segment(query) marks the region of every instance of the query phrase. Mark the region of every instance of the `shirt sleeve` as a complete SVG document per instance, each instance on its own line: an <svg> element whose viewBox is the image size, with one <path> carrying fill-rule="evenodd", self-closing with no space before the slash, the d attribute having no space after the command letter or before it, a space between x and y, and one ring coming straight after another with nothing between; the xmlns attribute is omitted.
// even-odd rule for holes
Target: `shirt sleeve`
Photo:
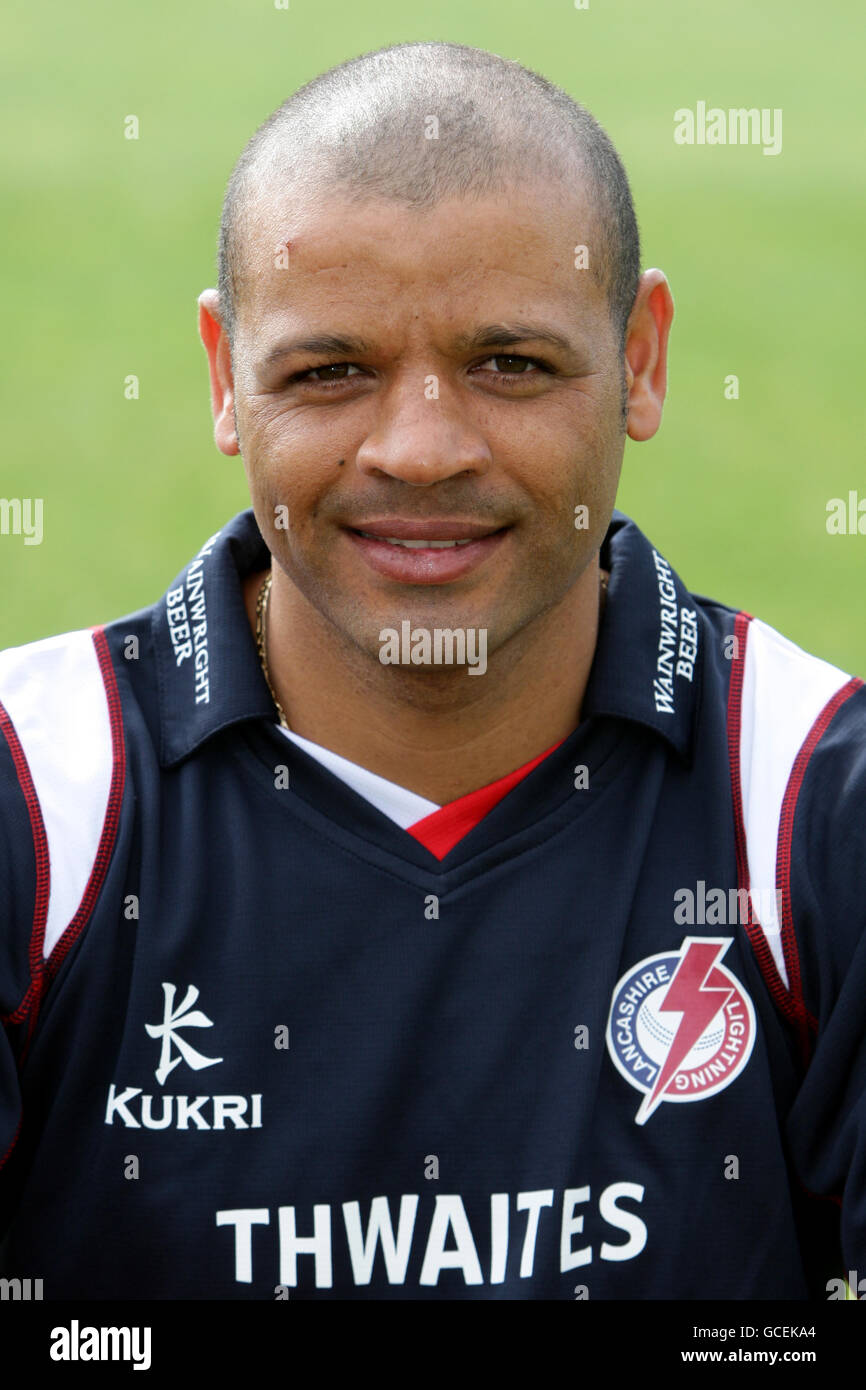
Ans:
<svg viewBox="0 0 866 1390"><path fill-rule="evenodd" d="M19 1076L20 1062L39 1001L41 965L40 915L44 927L44 914L47 904L48 858L39 808L24 759L9 718L0 705L0 1019L3 1025L0 1031L0 1237L4 1231L8 1214L5 1210L4 1176L19 1133L22 1109Z"/></svg>
<svg viewBox="0 0 866 1390"><path fill-rule="evenodd" d="M788 868L784 870L784 815L780 839L780 888L788 892L803 1002L815 1021L804 1077L787 1118L786 1132L796 1176L811 1196L835 1203L840 1213L840 1277L858 1269L866 1278L866 687L861 686L839 707L814 749L803 774L791 824Z"/></svg>

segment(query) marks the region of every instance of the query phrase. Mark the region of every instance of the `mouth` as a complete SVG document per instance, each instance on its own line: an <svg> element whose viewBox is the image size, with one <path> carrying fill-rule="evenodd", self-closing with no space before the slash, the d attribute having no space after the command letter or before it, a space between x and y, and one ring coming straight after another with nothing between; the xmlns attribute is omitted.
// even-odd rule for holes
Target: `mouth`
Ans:
<svg viewBox="0 0 866 1390"><path fill-rule="evenodd" d="M393 537L380 537L368 532L359 531L355 534L374 540L384 541L388 544L401 546L411 549L442 549L453 548L473 544L471 539L454 540L446 539L401 539Z"/></svg>
<svg viewBox="0 0 866 1390"><path fill-rule="evenodd" d="M349 527L345 530L360 556L373 571L398 582L413 584L442 584L451 582L477 568L501 545L511 526L493 528L476 523L441 520L414 521L409 519L391 518L367 522L364 527Z"/></svg>

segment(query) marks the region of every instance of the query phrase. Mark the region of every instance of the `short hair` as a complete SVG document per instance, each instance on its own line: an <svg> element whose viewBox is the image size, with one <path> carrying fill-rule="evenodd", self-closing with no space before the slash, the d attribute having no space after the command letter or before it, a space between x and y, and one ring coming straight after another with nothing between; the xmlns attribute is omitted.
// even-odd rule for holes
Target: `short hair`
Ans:
<svg viewBox="0 0 866 1390"><path fill-rule="evenodd" d="M393 45L349 59L310 80L281 104L250 138L232 172L224 199L218 243L218 288L223 326L233 347L243 273L245 241L255 220L251 208L258 193L278 178L286 188L305 184L339 191L346 199L359 202L378 197L420 209L433 206L448 196L480 197L501 191L513 181L543 178L558 182L583 173L592 206L593 236L587 240L590 271L607 294L611 320L622 348L641 273L639 233L627 176L611 140L589 111L549 80L514 61L483 50L451 42L420 41ZM424 137L433 128L438 138Z"/></svg>

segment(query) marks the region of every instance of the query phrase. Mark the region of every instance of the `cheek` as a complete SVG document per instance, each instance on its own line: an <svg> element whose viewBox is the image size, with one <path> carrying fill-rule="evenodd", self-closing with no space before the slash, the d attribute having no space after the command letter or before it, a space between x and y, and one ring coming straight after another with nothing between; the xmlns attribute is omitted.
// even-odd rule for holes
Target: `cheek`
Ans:
<svg viewBox="0 0 866 1390"><path fill-rule="evenodd" d="M350 440L337 412L332 412L326 408L298 405L288 409L278 393L271 395L248 395L239 401L236 408L244 440L245 451L250 457L253 469L294 471L295 466L302 461L314 464L318 461L344 456L339 450L350 447Z"/></svg>
<svg viewBox="0 0 866 1390"><path fill-rule="evenodd" d="M310 441L309 432L287 428L284 420L245 435L244 461L250 492L257 518L261 524L260 511L271 525L274 517L279 513L283 537L292 531L301 534L316 520L322 498L340 481L345 471L346 451L340 452L339 443L331 435L321 447Z"/></svg>
<svg viewBox="0 0 866 1390"><path fill-rule="evenodd" d="M611 467L610 457L604 455L601 439L594 436L576 454L573 449L567 456L559 458L539 450L537 456L545 462L525 476L525 487L531 499L533 518L532 529L537 547L565 555L585 550L587 540L606 527L616 489L617 470Z"/></svg>

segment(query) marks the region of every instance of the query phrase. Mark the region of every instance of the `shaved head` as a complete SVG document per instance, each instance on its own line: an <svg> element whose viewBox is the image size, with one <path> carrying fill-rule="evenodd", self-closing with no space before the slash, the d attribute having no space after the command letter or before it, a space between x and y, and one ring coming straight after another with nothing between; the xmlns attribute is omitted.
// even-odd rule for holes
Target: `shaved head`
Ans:
<svg viewBox="0 0 866 1390"><path fill-rule="evenodd" d="M554 181L575 188L576 239L588 247L588 270L607 294L611 319L622 346L640 275L639 235L626 173L609 138L589 112L547 79L515 62L479 49L448 42L420 42L397 45L356 57L321 74L295 92L260 127L245 148L231 175L223 205L218 256L220 315L232 346L247 275L250 233L265 202L276 194L290 203L293 192L332 191L347 201L390 200L421 211L451 197L482 198L530 181Z"/></svg>

